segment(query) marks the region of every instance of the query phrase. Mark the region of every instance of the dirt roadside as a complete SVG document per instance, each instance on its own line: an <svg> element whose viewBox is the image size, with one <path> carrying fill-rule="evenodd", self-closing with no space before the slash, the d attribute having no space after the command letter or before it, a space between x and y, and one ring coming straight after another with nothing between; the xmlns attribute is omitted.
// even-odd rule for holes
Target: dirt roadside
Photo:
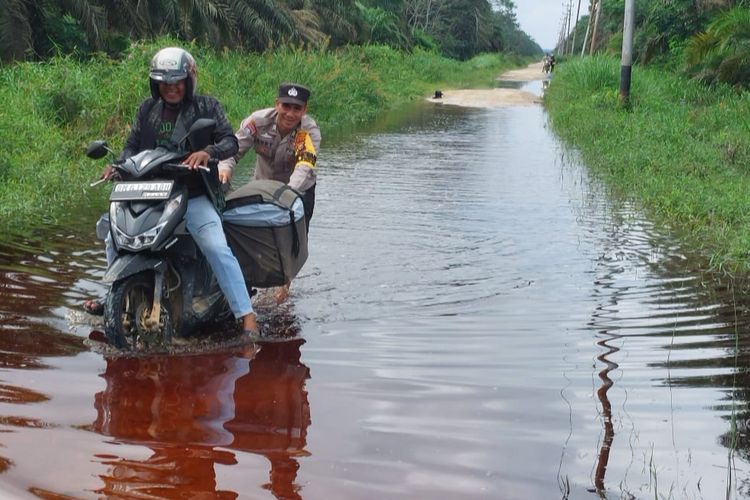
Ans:
<svg viewBox="0 0 750 500"><path fill-rule="evenodd" d="M492 89L465 89L443 90L443 98L428 98L427 100L434 103L469 107L492 108L496 107L540 105L542 101L541 97L533 93L509 88L494 88ZM538 80L545 80L547 77L542 69L542 63L538 62L521 69L511 70L499 76L496 80L518 82Z"/></svg>

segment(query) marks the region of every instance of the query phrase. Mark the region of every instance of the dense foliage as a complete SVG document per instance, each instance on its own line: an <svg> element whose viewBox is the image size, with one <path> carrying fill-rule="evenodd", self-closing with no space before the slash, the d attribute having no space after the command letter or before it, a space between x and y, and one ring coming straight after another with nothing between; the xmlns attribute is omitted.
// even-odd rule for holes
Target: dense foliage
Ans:
<svg viewBox="0 0 750 500"><path fill-rule="evenodd" d="M511 0L138 0L4 0L0 5L0 60L43 59L56 55L74 55L82 58L101 51L114 55L122 53L132 42L166 35L218 49L242 50L259 52L282 45L295 45L341 47L347 45L382 44L401 49L410 49L416 46L436 50L447 56L465 60L480 53L499 52L533 55L542 51L519 27L515 15L515 5Z"/></svg>
<svg viewBox="0 0 750 500"><path fill-rule="evenodd" d="M122 58L113 59L103 54L81 61L69 56L52 58L44 62L21 62L0 67L0 101L4 106L0 132L0 227L9 224L22 224L72 211L77 204L99 200L104 207L105 186L89 190L88 185L98 178L104 163L88 160L84 155L86 143L104 137L117 151L121 148L138 105L149 93L147 68L150 59L160 47L180 43L173 39L160 39L150 43L133 44ZM427 96L440 87L492 86L497 75L521 62L498 54L485 54L461 63L417 48L407 53L384 46L348 47L335 51L286 47L257 54L229 50L219 51L188 43L188 48L198 62L198 92L216 96L222 103L234 127L253 110L272 105L279 82L287 80L309 82L313 90L310 111L324 129L329 140L337 128L350 129L355 124L372 119L388 108L402 102Z"/></svg>
<svg viewBox="0 0 750 500"><path fill-rule="evenodd" d="M709 84L727 83L745 88L750 87L750 0L635 0L635 34L633 43L634 59L638 64L652 64L678 71ZM584 15L556 50L569 54L592 53L621 54L622 36L625 0L591 0L591 6L601 5L598 23L595 16Z"/></svg>

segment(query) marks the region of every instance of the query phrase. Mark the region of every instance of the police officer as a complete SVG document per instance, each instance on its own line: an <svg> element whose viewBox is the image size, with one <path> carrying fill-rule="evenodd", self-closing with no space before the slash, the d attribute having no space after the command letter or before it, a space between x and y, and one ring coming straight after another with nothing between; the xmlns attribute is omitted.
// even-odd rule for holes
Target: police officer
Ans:
<svg viewBox="0 0 750 500"><path fill-rule="evenodd" d="M252 148L256 153L256 161L254 178L258 180L271 179L286 183L302 195L308 227L314 210L316 179L316 161L321 139L320 129L314 119L306 114L310 91L307 87L294 83L282 83L279 87L274 107L256 111L242 121L239 129L235 134L239 143L239 151L235 156L219 162L219 178L224 183L230 182L237 162Z"/></svg>
<svg viewBox="0 0 750 500"><path fill-rule="evenodd" d="M314 119L307 115L307 104L311 93L308 87L294 83L282 83L279 87L274 107L256 111L242 121L239 130L235 133L239 144L239 151L235 156L219 162L219 178L222 183L230 183L236 163L251 149L256 151L255 180L273 179L287 184L302 195L307 228L314 211L316 179L316 161L321 139L320 129ZM289 284L279 288L276 294L276 301L280 303L288 296Z"/></svg>

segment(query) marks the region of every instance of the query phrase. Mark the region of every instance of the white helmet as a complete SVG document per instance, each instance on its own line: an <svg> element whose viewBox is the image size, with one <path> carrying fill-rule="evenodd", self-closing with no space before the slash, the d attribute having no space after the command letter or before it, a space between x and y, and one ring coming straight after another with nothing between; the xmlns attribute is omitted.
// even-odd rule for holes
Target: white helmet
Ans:
<svg viewBox="0 0 750 500"><path fill-rule="evenodd" d="M151 95L155 100L160 97L158 86L159 83L167 83L171 84L186 79L186 86L185 99L190 100L194 97L197 85L197 67L194 59L188 52L183 49L175 47L171 47L162 49L154 55L151 61L149 74Z"/></svg>

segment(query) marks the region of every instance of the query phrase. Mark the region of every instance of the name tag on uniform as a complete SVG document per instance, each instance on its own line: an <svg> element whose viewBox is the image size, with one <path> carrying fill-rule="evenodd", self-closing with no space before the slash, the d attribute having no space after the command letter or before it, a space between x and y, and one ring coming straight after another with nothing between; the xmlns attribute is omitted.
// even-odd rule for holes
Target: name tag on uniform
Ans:
<svg viewBox="0 0 750 500"><path fill-rule="evenodd" d="M270 156L272 149L272 143L260 140L256 140L255 149L256 153L260 154L264 156Z"/></svg>

